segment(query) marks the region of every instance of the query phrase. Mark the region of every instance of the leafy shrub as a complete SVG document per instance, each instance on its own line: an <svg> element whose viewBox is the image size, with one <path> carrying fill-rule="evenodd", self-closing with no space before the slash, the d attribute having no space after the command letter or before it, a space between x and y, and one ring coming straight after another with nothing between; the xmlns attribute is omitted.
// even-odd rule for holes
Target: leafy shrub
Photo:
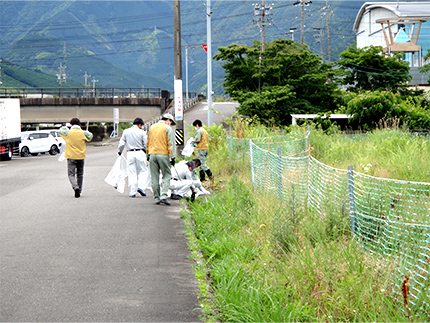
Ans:
<svg viewBox="0 0 430 323"><path fill-rule="evenodd" d="M400 95L385 91L368 92L370 91L354 96L347 104L345 111L352 115L350 123L354 129L360 128L364 130L371 130L377 128L383 121L391 120L397 118L399 121L399 126L406 126L410 129L428 129L430 125L430 111L428 107L422 106L420 101L412 97L408 97L403 101Z"/></svg>

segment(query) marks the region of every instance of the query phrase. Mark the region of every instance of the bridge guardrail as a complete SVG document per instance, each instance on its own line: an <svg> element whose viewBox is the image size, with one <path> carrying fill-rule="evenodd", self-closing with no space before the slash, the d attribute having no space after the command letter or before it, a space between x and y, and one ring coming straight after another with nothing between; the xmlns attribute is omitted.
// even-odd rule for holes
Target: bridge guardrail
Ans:
<svg viewBox="0 0 430 323"><path fill-rule="evenodd" d="M170 96L169 91L162 91L161 88L84 88L64 88L0 88L0 97L12 98L49 98L56 97L63 98L61 97L74 98L91 98L95 97L112 98L118 97L119 98L157 98L166 96Z"/></svg>

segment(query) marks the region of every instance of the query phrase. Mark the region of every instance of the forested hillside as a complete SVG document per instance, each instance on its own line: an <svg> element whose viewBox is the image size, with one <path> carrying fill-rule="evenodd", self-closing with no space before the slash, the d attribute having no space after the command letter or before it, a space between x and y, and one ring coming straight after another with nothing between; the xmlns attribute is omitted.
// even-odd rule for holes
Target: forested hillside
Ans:
<svg viewBox="0 0 430 323"><path fill-rule="evenodd" d="M27 67L20 65L12 64L9 62L5 61L0 63L2 74L2 78L3 86L12 87L24 88L25 87L59 87L56 76L54 75L47 74L37 69ZM64 83L64 86L71 87L83 87L83 84L73 80L69 80Z"/></svg>
<svg viewBox="0 0 430 323"><path fill-rule="evenodd" d="M2 32L0 43L0 56L5 61L35 69L53 76L55 82L60 63L66 67L67 80L83 83L85 71L98 81L97 86L134 87L159 87L172 90L174 74L173 55L173 1L162 0L158 1L2 1L0 8L0 25ZM327 1L315 0L305 8L305 41L315 53L327 52L327 43L322 48L313 36L317 33L313 28L327 28L325 14L330 14L331 61L337 60L339 53L347 48L354 40L352 25L358 10L364 1L328 1L329 10L322 10ZM230 1L212 0L212 32L213 54L218 53L217 48L234 43L251 45L254 40L261 40L260 30L253 22L253 1ZM185 46L189 46L189 91L204 91L206 84L206 54L201 45L206 43L206 0L181 1L183 76L185 81ZM266 41L294 36L296 41L300 39L300 7L293 5L296 1L274 1L272 23L266 29ZM213 62L213 87L217 95L221 93L224 73L220 62ZM3 69L3 86L14 86L13 76ZM290 32L290 28L296 28L294 35ZM22 82L31 86L37 85L30 82Z"/></svg>

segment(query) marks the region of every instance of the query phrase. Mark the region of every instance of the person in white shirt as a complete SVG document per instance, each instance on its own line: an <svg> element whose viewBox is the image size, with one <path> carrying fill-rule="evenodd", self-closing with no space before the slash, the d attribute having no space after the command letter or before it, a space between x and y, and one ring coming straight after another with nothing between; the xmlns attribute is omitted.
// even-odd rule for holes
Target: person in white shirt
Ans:
<svg viewBox="0 0 430 323"><path fill-rule="evenodd" d="M201 164L199 159L195 159L191 161L182 161L176 164L176 165L172 170L172 178L170 182L171 199L175 200L179 200L186 196L190 196L193 201L197 193L196 189L198 189L204 193L209 195L209 192L203 188L196 171L196 169Z"/></svg>
<svg viewBox="0 0 430 323"><path fill-rule="evenodd" d="M141 118L136 118L133 122L133 127L124 130L118 146L118 155L121 155L125 147L127 147L127 166L128 182L129 196L134 198L138 192L141 196L146 196L145 189L149 188L148 183L150 175L146 163L146 156L147 134L141 127L145 124Z"/></svg>

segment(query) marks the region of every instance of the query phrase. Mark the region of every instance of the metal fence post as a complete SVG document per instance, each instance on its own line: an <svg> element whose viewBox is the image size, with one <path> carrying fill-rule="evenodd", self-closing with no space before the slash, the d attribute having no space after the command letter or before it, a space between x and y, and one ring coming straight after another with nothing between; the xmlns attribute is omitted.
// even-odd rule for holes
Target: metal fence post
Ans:
<svg viewBox="0 0 430 323"><path fill-rule="evenodd" d="M350 212L349 210L350 216L350 220L351 230L354 234L356 233L355 222L355 209L354 190L354 183L353 170L353 166L348 166L348 178L349 196Z"/></svg>
<svg viewBox="0 0 430 323"><path fill-rule="evenodd" d="M282 200L282 170L281 147L278 147L278 166L277 164L278 172L278 191L279 199Z"/></svg>
<svg viewBox="0 0 430 323"><path fill-rule="evenodd" d="M252 140L250 139L249 138L250 155L251 174L252 184L254 187L255 183L254 172L253 157Z"/></svg>
<svg viewBox="0 0 430 323"><path fill-rule="evenodd" d="M305 152L308 148L308 137L309 125L307 128L307 132L305 134Z"/></svg>
<svg viewBox="0 0 430 323"><path fill-rule="evenodd" d="M229 145L229 151L230 163L231 165L232 159L232 135L230 132Z"/></svg>

